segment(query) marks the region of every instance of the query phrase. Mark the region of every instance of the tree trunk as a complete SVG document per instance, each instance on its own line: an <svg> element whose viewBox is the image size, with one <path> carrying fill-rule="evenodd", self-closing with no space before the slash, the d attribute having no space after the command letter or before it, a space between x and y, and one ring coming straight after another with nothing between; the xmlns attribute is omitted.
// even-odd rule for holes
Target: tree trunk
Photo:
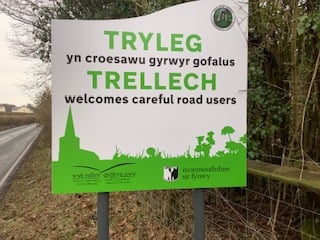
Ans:
<svg viewBox="0 0 320 240"><path fill-rule="evenodd" d="M291 51L290 57L291 59L291 77L289 85L289 89L291 98L291 104L292 112L291 110L290 133L290 137L291 141L290 143L289 150L288 159L291 159L295 151L299 150L301 127L301 120L303 105L302 107L303 92L301 87L302 85L298 75L297 54L297 33L298 11L298 1L292 0L291 3L292 12L291 31L291 45L290 43Z"/></svg>

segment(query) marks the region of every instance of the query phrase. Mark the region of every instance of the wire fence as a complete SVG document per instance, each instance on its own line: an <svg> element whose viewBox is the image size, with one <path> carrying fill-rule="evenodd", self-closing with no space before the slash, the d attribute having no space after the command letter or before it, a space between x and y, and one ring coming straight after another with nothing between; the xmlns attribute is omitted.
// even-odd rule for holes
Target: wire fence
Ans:
<svg viewBox="0 0 320 240"><path fill-rule="evenodd" d="M205 189L206 217L206 239L210 240L229 239L248 239L285 240L292 239L313 240L320 239L320 194L299 188L295 186L264 178L248 175L248 186L244 188L216 189ZM169 231L173 233L174 237L165 239L193 239L193 220L192 197L192 190L182 190L180 191L163 191L141 192L137 193L139 201L143 207L145 214L148 214L150 220L160 224Z"/></svg>

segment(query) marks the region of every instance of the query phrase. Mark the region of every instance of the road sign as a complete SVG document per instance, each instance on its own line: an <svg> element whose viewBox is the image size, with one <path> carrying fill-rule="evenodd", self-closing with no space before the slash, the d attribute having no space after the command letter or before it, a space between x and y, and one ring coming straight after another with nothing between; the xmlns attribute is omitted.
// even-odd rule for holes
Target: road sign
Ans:
<svg viewBox="0 0 320 240"><path fill-rule="evenodd" d="M53 123L52 145L53 193L104 192L141 190L227 187L246 186L246 99L247 77L247 2L206 0L177 5L149 15L135 18L115 20L56 20L52 21Z"/></svg>

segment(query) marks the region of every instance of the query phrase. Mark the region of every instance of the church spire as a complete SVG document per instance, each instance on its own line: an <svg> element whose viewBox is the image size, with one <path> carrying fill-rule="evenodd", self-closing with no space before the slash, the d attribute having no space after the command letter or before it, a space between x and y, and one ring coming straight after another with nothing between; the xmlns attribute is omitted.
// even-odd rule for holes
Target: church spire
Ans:
<svg viewBox="0 0 320 240"><path fill-rule="evenodd" d="M72 163L82 162L87 163L86 161L99 160L99 157L93 152L88 151L80 148L80 138L76 136L71 107L70 105L66 124L65 135L59 138L59 161L67 162Z"/></svg>
<svg viewBox="0 0 320 240"><path fill-rule="evenodd" d="M67 123L65 131L65 136L71 137L75 137L76 136L75 133L73 120L71 106L69 108Z"/></svg>

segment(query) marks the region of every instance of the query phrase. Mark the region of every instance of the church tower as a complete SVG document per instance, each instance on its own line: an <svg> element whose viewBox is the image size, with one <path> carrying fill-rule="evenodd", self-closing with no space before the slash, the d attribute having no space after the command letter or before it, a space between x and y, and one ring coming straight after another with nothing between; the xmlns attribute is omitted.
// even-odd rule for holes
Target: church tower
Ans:
<svg viewBox="0 0 320 240"><path fill-rule="evenodd" d="M85 164L91 161L99 160L99 157L93 152L83 149L80 148L80 138L76 136L71 107L69 109L67 121L66 125L65 134L63 137L60 137L59 142L60 146L59 147L59 161L72 164L81 164L79 163Z"/></svg>
<svg viewBox="0 0 320 240"><path fill-rule="evenodd" d="M80 148L80 141L79 137L76 136L75 131L73 120L72 112L70 107L69 109L66 127L64 136L60 138L60 143L59 160L67 160L71 158L72 158L72 153L76 153Z"/></svg>

